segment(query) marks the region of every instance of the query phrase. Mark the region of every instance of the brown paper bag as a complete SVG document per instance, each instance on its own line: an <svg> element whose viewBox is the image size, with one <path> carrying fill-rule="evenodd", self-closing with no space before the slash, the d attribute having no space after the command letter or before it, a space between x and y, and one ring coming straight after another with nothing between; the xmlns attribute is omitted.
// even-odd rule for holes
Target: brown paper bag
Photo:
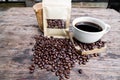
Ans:
<svg viewBox="0 0 120 80"><path fill-rule="evenodd" d="M70 22L71 8L71 0L43 0L43 18L44 32L44 36L51 36L59 38L65 37L69 36L66 34L66 29L69 29Z"/></svg>

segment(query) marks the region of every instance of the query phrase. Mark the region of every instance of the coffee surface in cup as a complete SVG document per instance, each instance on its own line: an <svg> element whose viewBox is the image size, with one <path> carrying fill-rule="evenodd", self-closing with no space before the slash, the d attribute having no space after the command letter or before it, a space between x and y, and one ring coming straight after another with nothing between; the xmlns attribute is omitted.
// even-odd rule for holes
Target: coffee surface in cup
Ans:
<svg viewBox="0 0 120 80"><path fill-rule="evenodd" d="M79 22L75 24L75 27L81 30L89 32L99 32L103 30L100 26L94 23L88 22Z"/></svg>

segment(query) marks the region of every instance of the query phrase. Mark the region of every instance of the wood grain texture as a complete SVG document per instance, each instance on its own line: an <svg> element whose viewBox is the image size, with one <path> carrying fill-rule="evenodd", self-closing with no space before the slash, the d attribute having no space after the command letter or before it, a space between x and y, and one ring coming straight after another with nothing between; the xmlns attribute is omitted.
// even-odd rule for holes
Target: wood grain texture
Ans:
<svg viewBox="0 0 120 80"><path fill-rule="evenodd" d="M14 8L2 9L1 7L0 12L0 80L58 80L58 78L53 74L55 73L48 72L44 70L41 70L37 69L33 75L29 74L28 66L29 67L31 62L30 60L32 57L32 52L31 50L35 42L33 38L35 34L41 34L41 32L39 29L36 18L35 14L32 8ZM89 16L98 18L102 20L111 25L112 28L111 29L102 39L102 40L107 41L107 47L108 45L106 52L100 54L105 54L105 55L98 58L94 58L90 60L87 64L83 66L84 65L79 66L77 63L75 67L71 72L71 78L68 80L120 80L120 14L115 11L111 9L93 8L73 8L72 10L71 23L74 18L84 16ZM79 74L77 70L79 69L83 69L83 74Z"/></svg>

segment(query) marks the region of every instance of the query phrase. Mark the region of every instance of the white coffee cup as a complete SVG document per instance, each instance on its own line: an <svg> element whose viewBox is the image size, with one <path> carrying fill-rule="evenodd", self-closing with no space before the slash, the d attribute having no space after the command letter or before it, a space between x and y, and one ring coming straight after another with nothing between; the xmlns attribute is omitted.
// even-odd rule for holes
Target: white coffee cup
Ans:
<svg viewBox="0 0 120 80"><path fill-rule="evenodd" d="M74 37L81 42L86 43L93 43L99 40L99 38L100 40L102 36L109 31L111 27L107 24L105 23L101 20L96 18L90 17L79 17L75 19L74 19L72 23L73 28L72 26L73 30L73 37ZM89 22L99 25L102 29L102 31L96 32L90 32L81 30L76 27L75 26L76 22L77 24L79 22Z"/></svg>

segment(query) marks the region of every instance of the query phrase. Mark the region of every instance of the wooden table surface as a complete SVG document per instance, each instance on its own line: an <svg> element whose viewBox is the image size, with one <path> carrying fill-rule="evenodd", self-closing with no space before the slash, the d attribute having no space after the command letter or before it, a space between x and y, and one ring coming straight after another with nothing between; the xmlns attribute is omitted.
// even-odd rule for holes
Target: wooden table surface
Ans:
<svg viewBox="0 0 120 80"><path fill-rule="evenodd" d="M31 62L30 60L32 57L32 52L31 50L35 42L33 38L33 36L37 34L41 34L40 30L39 30L34 12L32 8L12 8L4 9L0 8L0 80L58 80L58 78L53 74L55 73L44 71L46 70L39 70L37 69L33 75L28 73L30 72L29 71L28 67L29 67ZM94 8L74 8L72 9L72 13L71 22L75 17L82 16L89 16L98 18L109 24L112 27L110 31L106 34L104 36L102 39L102 40L107 41L107 50L103 53L101 53L102 56L98 58L92 58L87 64L83 66L83 65L80 66L76 64L75 68L71 71L71 78L68 80L120 80L120 14L114 10L110 9ZM78 69L83 69L83 74L79 74L78 72Z"/></svg>

